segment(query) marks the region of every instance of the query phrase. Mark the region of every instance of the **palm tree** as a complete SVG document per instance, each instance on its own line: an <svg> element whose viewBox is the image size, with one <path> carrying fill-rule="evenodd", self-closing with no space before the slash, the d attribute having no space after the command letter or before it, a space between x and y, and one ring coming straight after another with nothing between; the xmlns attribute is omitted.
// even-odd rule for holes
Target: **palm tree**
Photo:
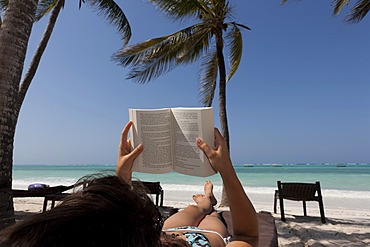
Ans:
<svg viewBox="0 0 370 247"><path fill-rule="evenodd" d="M202 103L206 106L211 106L213 101L216 84L217 76L219 76L219 87L220 119L223 135L228 140L229 140L226 110L226 84L237 70L241 60L242 50L242 36L239 27L250 30L247 26L234 22L225 22L225 19L229 17L231 9L228 1L223 0L219 1L215 0L181 0L177 1L165 0L148 0L151 2L171 18L177 20L181 20L193 17L197 17L201 22L169 35L152 39L138 44L124 47L114 54L113 59L121 65L125 67L129 66L132 68L128 75L128 79L132 79L139 83L146 83L179 65L189 64L194 62L198 59L202 59L199 82L202 99ZM224 55L224 42L226 41L230 50L229 54L230 66L230 70L227 76Z"/></svg>
<svg viewBox="0 0 370 247"><path fill-rule="evenodd" d="M12 183L13 143L15 130L14 125L16 121L15 107L16 103L16 97L22 72L23 65L26 55L28 41L30 36L37 4L37 0L30 1L18 0L12 0L8 4L0 30L0 213L1 217L0 222L0 229L4 228L8 225L14 223L14 211L12 197Z"/></svg>
<svg viewBox="0 0 370 247"><path fill-rule="evenodd" d="M251 30L247 26L234 22L224 22L229 17L232 11L228 0L148 0L173 20L182 20L196 17L200 22L191 26L169 35L152 39L138 44L124 47L114 54L113 59L121 65L125 67L129 66L132 68L129 73L128 78L140 83L145 83L155 78L179 65L190 64L201 58L201 63L199 80L200 92L202 99L202 103L206 106L211 106L213 101L218 77L219 97L219 115L223 135L227 142L228 149L229 147L229 134L226 107L226 84L237 70L241 60L242 52L242 37L240 28ZM228 75L226 75L226 68L224 54L224 43L226 42L229 49L228 56L230 63ZM226 205L228 201L224 195L221 204Z"/></svg>
<svg viewBox="0 0 370 247"><path fill-rule="evenodd" d="M350 12L346 15L345 20L351 23L356 23L361 21L366 15L370 9L370 0L357 0L357 2L354 7L351 8ZM344 6L346 6L349 4L350 0L332 0L333 4L333 13L334 15L338 15L340 13ZM287 2L289 0L282 0L283 4Z"/></svg>
<svg viewBox="0 0 370 247"><path fill-rule="evenodd" d="M20 110L29 87L31 84L49 40L53 31L61 9L64 8L65 0L40 0L37 7L36 14L33 14L31 20L39 20L51 11L49 20L39 44L32 59L28 69L21 83L19 83L21 78L22 70L19 73L19 79L12 82L17 84L16 91L6 97L15 102L11 107L12 115L12 121L5 122L9 125L5 128L10 131L8 137L0 139L1 145L4 145L4 150L6 149L7 155L12 158L4 160L2 152L0 153L1 169L5 168L3 173L0 169L0 174L4 176L4 180L9 180L10 182L4 187L11 191L12 167L13 143L15 130ZM127 19L121 8L112 0L79 0L79 6L86 2L92 7L96 9L107 18L109 22L117 28L122 37L123 42L126 44L129 40L131 36L131 29ZM0 13L7 13L7 9L10 8L8 0L0 0ZM12 204L12 196L4 197L5 198L0 197L0 205L3 203ZM12 206L10 212L6 214L11 216L9 217L14 217L14 211ZM8 120L8 117L1 113L1 118ZM5 215L0 210L0 215ZM3 128L3 124L1 121L1 128ZM8 146L4 144L8 142ZM1 181L3 181L0 176Z"/></svg>

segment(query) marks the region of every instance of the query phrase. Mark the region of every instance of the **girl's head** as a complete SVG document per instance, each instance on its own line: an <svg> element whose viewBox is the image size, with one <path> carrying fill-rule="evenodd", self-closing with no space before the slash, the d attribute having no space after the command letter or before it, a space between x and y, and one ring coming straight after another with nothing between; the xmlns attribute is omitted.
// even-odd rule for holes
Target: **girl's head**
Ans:
<svg viewBox="0 0 370 247"><path fill-rule="evenodd" d="M149 196L145 192L142 188L134 188L128 184L120 177L113 175L112 176L92 177L87 180L87 187L68 196L61 204L50 210L30 217L4 230L0 235L0 240L1 246L161 246L160 239L162 224L162 219L156 207Z"/></svg>

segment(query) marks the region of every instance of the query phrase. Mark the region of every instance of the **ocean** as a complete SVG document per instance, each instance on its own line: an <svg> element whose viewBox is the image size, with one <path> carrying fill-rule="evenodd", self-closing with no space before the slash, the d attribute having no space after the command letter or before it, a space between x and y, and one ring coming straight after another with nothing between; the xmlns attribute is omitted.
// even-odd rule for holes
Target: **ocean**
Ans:
<svg viewBox="0 0 370 247"><path fill-rule="evenodd" d="M356 199L370 199L370 164L328 164L254 164L236 165L234 166L240 180L247 191L251 193L264 194L269 194L273 195L278 180L286 182L311 182L320 181L323 194L326 197ZM102 165L90 164L92 165L13 165L13 188L20 189L27 189L28 185L34 183L43 183L51 186L60 185L70 185L76 182L80 178L87 175L102 172L113 173L115 168L114 164ZM133 177L142 181L160 181L165 191L170 191L174 192L178 191L191 193L195 191L199 193L203 190L203 184L206 179L210 179L215 186L214 191L221 191L222 185L219 174L214 175L206 178L183 175L175 172L163 174L154 174L134 173Z"/></svg>

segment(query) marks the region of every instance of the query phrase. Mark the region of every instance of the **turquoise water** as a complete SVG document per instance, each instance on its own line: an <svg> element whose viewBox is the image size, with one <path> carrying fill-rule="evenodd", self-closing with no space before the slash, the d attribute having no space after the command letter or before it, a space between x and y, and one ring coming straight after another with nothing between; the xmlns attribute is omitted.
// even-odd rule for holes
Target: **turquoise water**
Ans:
<svg viewBox="0 0 370 247"><path fill-rule="evenodd" d="M268 164L249 164L247 165L236 165L235 168L239 178L244 186L253 192L260 193L271 193L276 187L276 181L280 180L287 182L311 182L320 181L322 189L327 191L327 193L356 198L370 198L370 164ZM30 183L43 183L51 185L58 185L62 184L67 185L75 183L78 179L86 175L104 171L114 172L114 165L13 165L13 188L18 188L25 189ZM205 178L183 175L178 173L156 174L152 174L134 173L133 176L144 181L160 181L166 189L179 190L186 190L191 187L196 186L203 186ZM217 174L208 178L217 186L221 186L221 177Z"/></svg>

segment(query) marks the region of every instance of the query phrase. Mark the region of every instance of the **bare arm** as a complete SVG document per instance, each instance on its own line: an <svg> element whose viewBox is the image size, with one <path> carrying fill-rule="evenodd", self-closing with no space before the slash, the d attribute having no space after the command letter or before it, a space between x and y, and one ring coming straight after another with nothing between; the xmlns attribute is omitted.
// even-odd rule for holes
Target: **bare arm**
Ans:
<svg viewBox="0 0 370 247"><path fill-rule="evenodd" d="M132 173L132 169L133 163L136 157L137 157L142 153L143 149L143 148L142 144L141 144L133 150L131 152L131 145L129 140L127 140L129 130L132 125L132 121L129 121L126 125L122 131L120 141L116 166L116 174L124 179L127 183L131 185Z"/></svg>
<svg viewBox="0 0 370 247"><path fill-rule="evenodd" d="M202 151L206 154L212 165L221 175L226 194L230 205L230 210L234 232L233 242L232 242L227 246L258 246L258 240L259 232L257 215L253 206L245 192L240 182L232 165L227 148L226 143L217 129L215 129L215 149L210 148L202 139L198 138L197 140L197 144Z"/></svg>

